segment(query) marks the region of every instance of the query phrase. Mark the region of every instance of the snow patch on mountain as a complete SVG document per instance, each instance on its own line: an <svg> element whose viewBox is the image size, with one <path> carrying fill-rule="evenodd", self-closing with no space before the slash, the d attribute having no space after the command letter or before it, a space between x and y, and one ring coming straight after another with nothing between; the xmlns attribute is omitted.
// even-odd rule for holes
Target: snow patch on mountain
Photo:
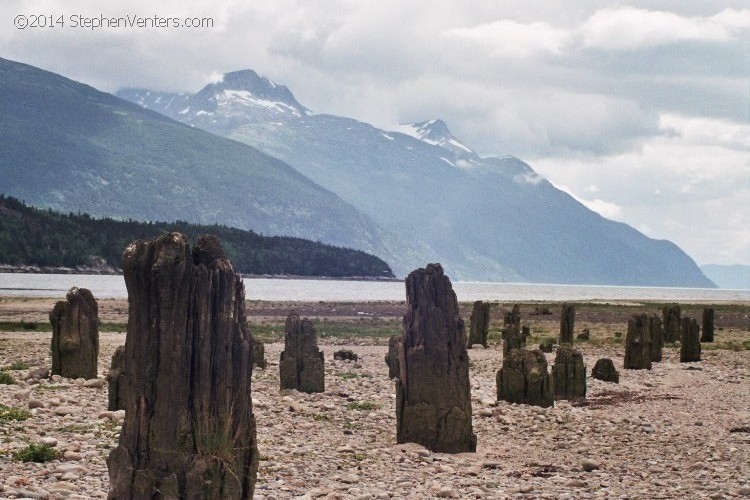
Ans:
<svg viewBox="0 0 750 500"><path fill-rule="evenodd" d="M394 127L395 131L414 138L426 143L446 149L454 154L458 156L476 156L473 150L455 138L449 130L445 122L439 119L434 119L429 121L407 124L401 124Z"/></svg>
<svg viewBox="0 0 750 500"><path fill-rule="evenodd" d="M297 117L301 116L301 111L294 106L282 101L275 101L259 98L251 92L246 90L233 90L227 89L216 95L216 102L218 106L230 106L234 105L247 106L253 106L273 110L280 113L285 113L290 112Z"/></svg>

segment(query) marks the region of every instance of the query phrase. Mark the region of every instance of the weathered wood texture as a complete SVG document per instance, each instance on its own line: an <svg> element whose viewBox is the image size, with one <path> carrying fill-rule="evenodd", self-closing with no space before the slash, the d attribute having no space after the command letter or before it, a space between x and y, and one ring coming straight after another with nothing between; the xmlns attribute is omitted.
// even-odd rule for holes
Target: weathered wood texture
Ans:
<svg viewBox="0 0 750 500"><path fill-rule="evenodd" d="M52 363L51 375L58 375L68 378L79 378L92 379L97 377L99 346L98 319L98 305L89 289L73 287L67 292L65 301L58 301L50 313L49 318L53 329L51 345Z"/></svg>
<svg viewBox="0 0 750 500"><path fill-rule="evenodd" d="M681 307L677 304L667 306L663 307L662 314L665 342L672 343L680 341L681 335Z"/></svg>
<svg viewBox="0 0 750 500"><path fill-rule="evenodd" d="M400 375L399 370L399 348L403 347L403 335L392 335L389 339L389 346L387 354L385 356L385 361L389 370L389 379L399 378Z"/></svg>
<svg viewBox="0 0 750 500"><path fill-rule="evenodd" d="M572 344L574 340L575 312L575 308L573 304L563 303L561 307L560 333L559 338L559 344Z"/></svg>
<svg viewBox="0 0 750 500"><path fill-rule="evenodd" d="M253 338L253 367L257 367L263 369L267 368L267 361L265 357L265 345L263 342Z"/></svg>
<svg viewBox="0 0 750 500"><path fill-rule="evenodd" d="M586 371L581 352L566 346L561 346L557 348L555 362L552 368L552 375L554 390L554 396L556 400L566 400L583 399L586 395Z"/></svg>
<svg viewBox="0 0 750 500"><path fill-rule="evenodd" d="M444 274L440 264L429 264L426 268L418 269L409 274L406 280L407 312L404 317L404 332L401 345L398 349L400 378L396 380L397 443L416 442L436 452L453 453L476 451L476 437L472 429L472 413L470 392L469 369L464 322L459 315L457 300L449 279Z"/></svg>
<svg viewBox="0 0 750 500"><path fill-rule="evenodd" d="M497 399L515 403L520 403L544 407L549 407L554 405L552 380L547 368L547 362L543 352L537 350L513 349L508 356L504 356L502 367L497 373L496 379Z"/></svg>
<svg viewBox="0 0 750 500"><path fill-rule="evenodd" d="M609 358L599 358L596 362L592 371L592 378L607 382L619 383L619 375L612 360Z"/></svg>
<svg viewBox="0 0 750 500"><path fill-rule="evenodd" d="M475 344L480 344L486 348L490 321L490 304L479 301L474 301L473 308L470 318L470 333L467 347L470 348Z"/></svg>
<svg viewBox="0 0 750 500"><path fill-rule="evenodd" d="M699 325L695 319L684 317L681 322L681 330L682 332L681 339L680 362L697 362L701 360L700 328Z"/></svg>
<svg viewBox="0 0 750 500"><path fill-rule="evenodd" d="M225 256L217 239L212 237L199 238L192 252L184 234L170 233L151 241L137 241L128 246L123 256L123 269L128 292L129 312L125 358L127 384L125 416L119 443L107 460L110 478L110 499L158 498L169 499L252 499L258 465L255 424L251 397L252 339L246 323L243 283Z"/></svg>
<svg viewBox="0 0 750 500"><path fill-rule="evenodd" d="M651 326L653 323L648 314L635 314L630 319L628 323L628 329L625 344L625 348L624 369L651 369L651 349L652 337Z"/></svg>
<svg viewBox="0 0 750 500"><path fill-rule="evenodd" d="M294 389L307 393L315 393L324 392L325 388L324 367L324 353L318 349L316 331L312 322L307 318L301 319L297 313L291 312L285 321L285 350L281 353L279 366L280 374L280 389Z"/></svg>
<svg viewBox="0 0 750 500"><path fill-rule="evenodd" d="M521 349L525 348L526 340L525 330L522 330L520 312L520 305L514 304L511 311L505 312L504 317L502 334L503 344L503 354L506 358L513 349Z"/></svg>
<svg viewBox="0 0 750 500"><path fill-rule="evenodd" d="M649 320L648 328L651 336L650 355L651 362L658 362L662 361L663 349L665 341L664 332L661 319L656 315L654 314L649 316Z"/></svg>
<svg viewBox="0 0 750 500"><path fill-rule="evenodd" d="M714 308L704 308L702 315L702 327L701 342L705 342L709 343L714 342Z"/></svg>
<svg viewBox="0 0 750 500"><path fill-rule="evenodd" d="M119 346L115 351L112 357L110 369L106 377L108 384L108 411L124 410L126 402L126 389L125 360L126 350L125 346Z"/></svg>

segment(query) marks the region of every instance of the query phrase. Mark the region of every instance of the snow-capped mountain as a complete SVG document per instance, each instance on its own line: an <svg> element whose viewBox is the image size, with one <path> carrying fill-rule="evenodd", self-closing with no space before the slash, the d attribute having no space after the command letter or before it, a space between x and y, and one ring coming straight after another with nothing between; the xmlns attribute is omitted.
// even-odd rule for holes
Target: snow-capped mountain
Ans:
<svg viewBox="0 0 750 500"><path fill-rule="evenodd" d="M528 165L514 156L482 157L452 134L445 123L437 119L382 130L357 120L312 112L297 102L289 90L249 70L226 74L222 81L208 85L194 95L161 94L142 90L123 90L117 95L183 122L253 146L288 163L310 179L333 192L375 220L382 227L401 236L413 249L402 253L400 262L389 262L398 276L431 261L440 261L453 279L465 280L632 285L712 286L693 261L671 242L652 240L627 225L604 219L546 181Z"/></svg>
<svg viewBox="0 0 750 500"><path fill-rule="evenodd" d="M399 126L396 130L404 134L411 136L429 144L438 146L450 151L458 157L468 160L479 160L478 156L467 146L456 139L442 120L438 119L434 119L428 121L403 125Z"/></svg>

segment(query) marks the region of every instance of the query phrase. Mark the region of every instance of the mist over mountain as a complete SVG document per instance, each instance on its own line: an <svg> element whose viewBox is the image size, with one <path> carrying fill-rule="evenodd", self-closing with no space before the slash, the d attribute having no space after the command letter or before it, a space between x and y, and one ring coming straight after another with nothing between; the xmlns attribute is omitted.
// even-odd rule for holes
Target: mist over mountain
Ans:
<svg viewBox="0 0 750 500"><path fill-rule="evenodd" d="M118 96L192 126L248 144L286 163L363 212L392 234L398 234L418 249L393 268L397 274L439 259L453 279L490 281L661 286L713 287L692 259L670 241L651 239L626 224L605 219L548 182L523 161L512 156L482 157L450 133L448 126L440 119L399 126L394 130L382 130L357 120L313 112L299 103L288 89L250 70L227 73L221 82L212 83L195 94L159 93L141 89L124 89Z"/></svg>
<svg viewBox="0 0 750 500"><path fill-rule="evenodd" d="M414 252L407 241L385 231L369 217L333 193L321 187L283 162L251 147L178 122L159 114L58 75L16 62L0 60L0 193L13 196L34 206L124 219L173 221L178 220L202 224L219 224L255 231L265 235L296 236L374 253L390 262L397 262ZM289 94L269 87L268 98L288 98ZM250 84L239 78L237 86Z"/></svg>
<svg viewBox="0 0 750 500"><path fill-rule="evenodd" d="M745 290L750 290L750 266L737 264L733 265L727 265L708 264L700 266L704 274L720 288L724 289Z"/></svg>

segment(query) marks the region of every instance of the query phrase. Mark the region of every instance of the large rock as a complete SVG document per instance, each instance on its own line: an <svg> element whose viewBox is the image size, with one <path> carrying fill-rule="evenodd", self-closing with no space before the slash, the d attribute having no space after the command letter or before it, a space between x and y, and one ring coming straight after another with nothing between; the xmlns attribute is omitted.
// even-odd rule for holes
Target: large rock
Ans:
<svg viewBox="0 0 750 500"><path fill-rule="evenodd" d="M624 369L651 369L651 349L652 337L651 326L653 323L649 315L645 314L636 314L631 317L628 323L628 328L625 345Z"/></svg>
<svg viewBox="0 0 750 500"><path fill-rule="evenodd" d="M700 328L696 320L687 317L683 317L681 323L682 323L681 328L682 332L681 337L681 341L680 362L696 362L701 360Z"/></svg>
<svg viewBox="0 0 750 500"><path fill-rule="evenodd" d="M714 342L714 308L704 308L702 315L702 329L701 342L705 342L709 343Z"/></svg>
<svg viewBox="0 0 750 500"><path fill-rule="evenodd" d="M316 332L313 323L307 318L301 319L297 313L293 312L286 318L285 329L285 350L281 353L279 366L280 374L280 389L294 389L307 393L324 392L324 353L318 349Z"/></svg>
<svg viewBox="0 0 750 500"><path fill-rule="evenodd" d="M99 346L98 319L98 305L89 289L72 287L66 295L66 301L58 301L49 315L53 330L51 345L52 363L52 375L58 375L69 378L77 378L92 379L97 377Z"/></svg>
<svg viewBox="0 0 750 500"><path fill-rule="evenodd" d="M574 340L575 310L574 304L563 303L561 309L560 331L559 344L573 344Z"/></svg>
<svg viewBox="0 0 750 500"><path fill-rule="evenodd" d="M609 358L602 358L597 360L592 371L592 378L607 382L619 383L619 375L612 360Z"/></svg>
<svg viewBox="0 0 750 500"><path fill-rule="evenodd" d="M251 396L252 338L247 328L243 283L224 254L217 238L201 237L192 252L184 235L172 232L150 242L138 241L130 244L123 255L123 269L128 292L129 310L125 358L127 384L125 417L119 442L107 460L110 478L109 499L161 498L252 499L258 465L258 454Z"/></svg>
<svg viewBox="0 0 750 500"><path fill-rule="evenodd" d="M581 352L566 346L560 346L557 350L555 362L552 368L552 374L555 399L564 400L584 399L586 395L586 371Z"/></svg>
<svg viewBox="0 0 750 500"><path fill-rule="evenodd" d="M662 311L665 342L672 343L679 341L681 337L681 307L677 304L671 304L673 305L664 306Z"/></svg>
<svg viewBox="0 0 750 500"><path fill-rule="evenodd" d="M125 370L126 346L119 346L115 351L112 357L110 369L106 377L108 384L108 411L124 410L126 402L126 379Z"/></svg>
<svg viewBox="0 0 750 500"><path fill-rule="evenodd" d="M473 308L470 319L470 333L467 347L470 348L475 344L480 344L486 348L490 321L490 304L479 301L474 301Z"/></svg>
<svg viewBox="0 0 750 500"><path fill-rule="evenodd" d="M418 269L409 274L406 280L407 311L404 317L404 332L401 344L398 349L400 378L396 380L397 443L415 442L433 451L448 453L473 452L476 448L476 437L472 429L472 411L470 393L469 368L464 323L459 314L457 300L449 279L444 274L440 264L429 264L426 268Z"/></svg>
<svg viewBox="0 0 750 500"><path fill-rule="evenodd" d="M552 380L547 368L547 362L543 352L536 350L528 351L524 349L513 349L503 360L502 368L498 371L496 377L497 399L510 402L545 407L553 406L553 387Z"/></svg>

